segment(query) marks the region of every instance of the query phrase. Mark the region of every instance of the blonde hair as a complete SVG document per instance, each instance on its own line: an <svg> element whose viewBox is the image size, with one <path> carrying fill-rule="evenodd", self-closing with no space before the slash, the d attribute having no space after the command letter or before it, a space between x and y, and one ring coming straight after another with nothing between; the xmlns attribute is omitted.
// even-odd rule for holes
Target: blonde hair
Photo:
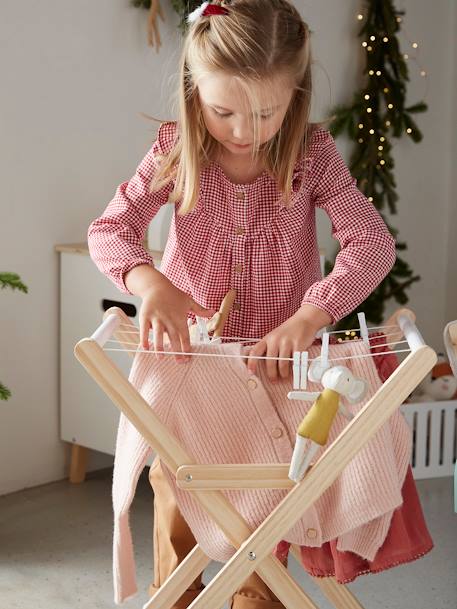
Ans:
<svg viewBox="0 0 457 609"><path fill-rule="evenodd" d="M212 160L220 145L207 131L203 118L197 87L198 76L218 72L233 76L242 86L252 107L255 107L256 100L249 84L265 82L277 75L284 75L292 80L294 92L280 129L273 138L254 154L260 154L267 171L276 179L284 204L290 204L292 191L292 179L296 161L307 152L309 137L313 128L309 121L312 85L311 66L310 31L297 10L288 0L233 0L225 3L229 11L227 15L202 17L192 24L186 36L180 62L179 107L179 134L171 151L163 157L156 175L151 185L151 190L158 190L175 178L175 185L170 197L171 202L181 201L179 212L183 216L195 207L199 192L201 170ZM253 125L254 143L258 142L260 117L256 118Z"/></svg>

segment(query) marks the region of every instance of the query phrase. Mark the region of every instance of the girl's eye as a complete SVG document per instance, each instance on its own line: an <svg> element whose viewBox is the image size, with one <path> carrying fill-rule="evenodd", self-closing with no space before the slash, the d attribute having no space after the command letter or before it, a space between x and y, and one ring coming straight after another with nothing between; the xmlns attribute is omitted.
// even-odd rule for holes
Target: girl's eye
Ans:
<svg viewBox="0 0 457 609"><path fill-rule="evenodd" d="M231 113L223 113L219 112L215 109L213 107L213 110L216 115L221 118L225 118L231 116Z"/></svg>
<svg viewBox="0 0 457 609"><path fill-rule="evenodd" d="M226 118L230 116L231 116L232 113L222 113L218 111L214 108L212 108L213 112L219 117L222 118ZM266 120L272 117L273 115L273 113L269 113L271 114L259 115L259 118L262 120Z"/></svg>

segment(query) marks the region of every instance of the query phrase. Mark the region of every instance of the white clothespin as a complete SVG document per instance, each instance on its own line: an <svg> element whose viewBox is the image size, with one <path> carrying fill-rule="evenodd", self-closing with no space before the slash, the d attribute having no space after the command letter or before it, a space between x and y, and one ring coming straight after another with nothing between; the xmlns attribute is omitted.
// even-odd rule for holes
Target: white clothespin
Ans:
<svg viewBox="0 0 457 609"><path fill-rule="evenodd" d="M329 341L329 334L328 332L324 332L322 336L321 356L322 366L327 368L328 364Z"/></svg>
<svg viewBox="0 0 457 609"><path fill-rule="evenodd" d="M206 319L202 317L196 316L196 319L199 332L199 342L202 343L209 343L210 341L206 324Z"/></svg>
<svg viewBox="0 0 457 609"><path fill-rule="evenodd" d="M368 330L365 315L363 312L361 312L357 314L358 316L360 331L362 338L364 342L368 347L370 346L369 339Z"/></svg>
<svg viewBox="0 0 457 609"><path fill-rule="evenodd" d="M300 383L299 388L304 391L307 387L308 367L308 351L301 352L300 375Z"/></svg>
<svg viewBox="0 0 457 609"><path fill-rule="evenodd" d="M293 390L297 390L301 388L300 362L301 360L301 352L297 351L293 351Z"/></svg>
<svg viewBox="0 0 457 609"><path fill-rule="evenodd" d="M301 352L297 351L293 353L293 387L294 391L288 393L287 397L290 399L303 400L307 401L316 398L319 393L311 392L306 392L308 373L308 352L306 351Z"/></svg>

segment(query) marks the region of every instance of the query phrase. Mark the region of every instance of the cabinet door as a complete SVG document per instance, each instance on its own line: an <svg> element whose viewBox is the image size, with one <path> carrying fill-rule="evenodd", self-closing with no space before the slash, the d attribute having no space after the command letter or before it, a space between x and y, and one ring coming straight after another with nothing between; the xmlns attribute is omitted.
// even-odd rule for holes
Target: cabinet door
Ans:
<svg viewBox="0 0 457 609"><path fill-rule="evenodd" d="M74 346L82 338L90 336L102 321L104 310L103 301L107 300L134 306L135 309L129 312L133 322L138 326L138 315L141 299L120 292L97 268L87 254L61 252L61 316L60 339L61 384L60 389L61 419L61 439L70 442L102 452L114 455L117 428L120 412L103 392L74 356ZM132 360L127 352L108 352L114 362L128 376ZM120 348L114 341L105 346ZM160 261L155 261L158 267Z"/></svg>

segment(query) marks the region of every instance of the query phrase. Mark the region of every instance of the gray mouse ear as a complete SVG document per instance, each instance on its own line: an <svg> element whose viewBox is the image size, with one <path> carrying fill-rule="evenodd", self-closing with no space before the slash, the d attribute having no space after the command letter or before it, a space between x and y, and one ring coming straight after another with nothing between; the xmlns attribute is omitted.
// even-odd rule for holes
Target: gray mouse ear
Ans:
<svg viewBox="0 0 457 609"><path fill-rule="evenodd" d="M325 371L331 367L329 363L323 366L322 358L323 357L319 356L313 359L308 371L308 379L312 382L320 382Z"/></svg>
<svg viewBox="0 0 457 609"><path fill-rule="evenodd" d="M361 379L355 379L352 387L350 392L345 396L350 402L354 404L362 400L366 393L368 389L368 384L365 380Z"/></svg>

